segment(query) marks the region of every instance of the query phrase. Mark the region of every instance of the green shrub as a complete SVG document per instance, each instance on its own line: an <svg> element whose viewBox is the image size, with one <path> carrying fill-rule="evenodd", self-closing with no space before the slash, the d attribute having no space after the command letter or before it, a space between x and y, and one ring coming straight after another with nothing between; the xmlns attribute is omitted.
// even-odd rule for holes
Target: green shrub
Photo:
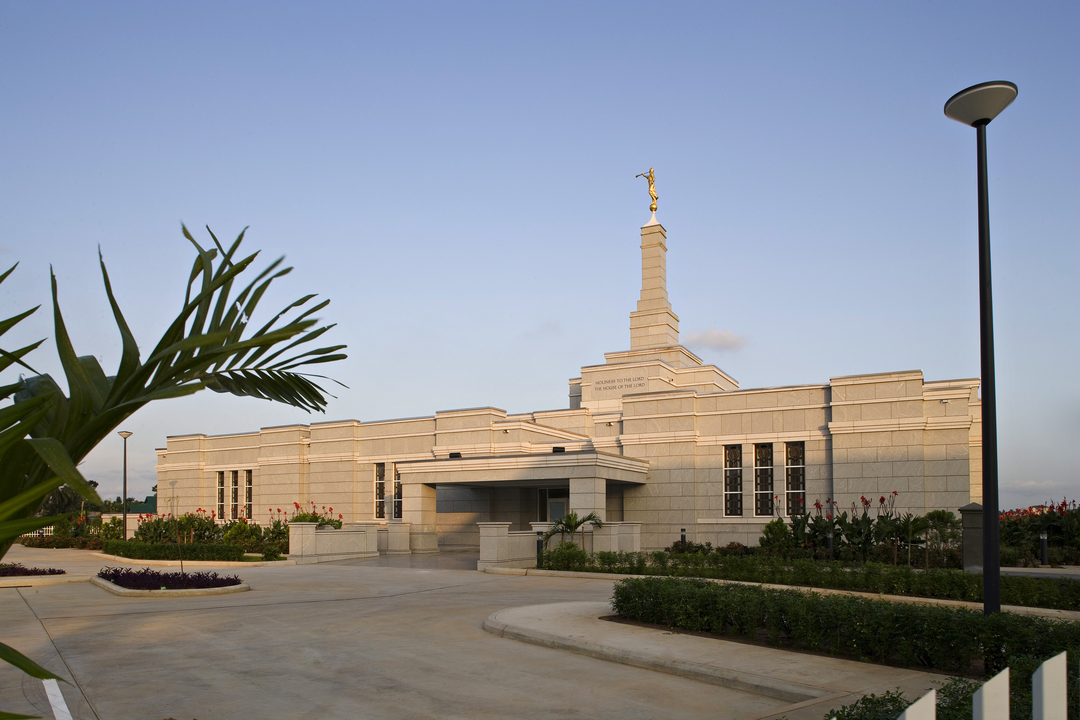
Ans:
<svg viewBox="0 0 1080 720"><path fill-rule="evenodd" d="M44 536L25 538L20 542L26 547L35 548L68 549L101 550L103 546L101 537L69 537Z"/></svg>
<svg viewBox="0 0 1080 720"><path fill-rule="evenodd" d="M978 602L982 601L982 576L953 569L936 568L917 570L909 566L873 563L847 565L839 561L818 561L810 559L789 559L756 555L728 555L717 552L707 554L682 554L654 551L650 553L619 553L614 562L609 554L601 561L599 554L566 569L585 569L626 574L713 578L749 582L837 589L880 594L916 596ZM1004 575L1001 579L1001 599L1003 604L1071 610L1080 610L1080 580L1061 578L1039 578Z"/></svg>
<svg viewBox="0 0 1080 720"><path fill-rule="evenodd" d="M200 509L195 513L186 513L177 517L170 516L140 516L141 522L135 531L133 539L140 542L155 543L214 543L221 542L224 529L216 523L214 518Z"/></svg>
<svg viewBox="0 0 1080 720"><path fill-rule="evenodd" d="M777 518L764 526L759 542L759 546L763 552L768 554L783 555L789 552L795 547L794 536L783 519Z"/></svg>
<svg viewBox="0 0 1080 720"><path fill-rule="evenodd" d="M199 543L150 543L134 541L123 541L112 540L104 542L104 553L134 559L159 560L175 560L182 559L186 561L206 560L211 561L242 561L244 549L238 545Z"/></svg>
<svg viewBox="0 0 1080 720"><path fill-rule="evenodd" d="M973 610L899 603L842 595L821 595L794 590L770 590L758 586L718 584L699 579L653 578L632 578L616 581L612 604L617 615L642 622L719 635L732 635L803 650L825 652L871 662L912 667L948 673L995 673L1023 656L1045 659L1067 650L1072 658L1080 657L1080 622L1059 621L1004 612L986 616Z"/></svg>
<svg viewBox="0 0 1080 720"><path fill-rule="evenodd" d="M913 701L904 697L904 693L898 689L894 691L886 691L880 696L873 694L862 697L854 703L828 712L822 720L895 720ZM969 720L972 716L972 696L982 683L962 678L952 678L937 689L936 716L939 720Z"/></svg>
<svg viewBox="0 0 1080 720"><path fill-rule="evenodd" d="M552 550L543 552L544 568L554 570L573 570L580 571L585 569L588 563L589 555L575 543L571 541L562 541Z"/></svg>
<svg viewBox="0 0 1080 720"><path fill-rule="evenodd" d="M262 559L265 561L275 561L282 558L282 553L276 545L271 544L266 546L262 553Z"/></svg>
<svg viewBox="0 0 1080 720"><path fill-rule="evenodd" d="M123 540L124 526L122 518L114 517L107 523L102 523L100 531L102 540Z"/></svg>

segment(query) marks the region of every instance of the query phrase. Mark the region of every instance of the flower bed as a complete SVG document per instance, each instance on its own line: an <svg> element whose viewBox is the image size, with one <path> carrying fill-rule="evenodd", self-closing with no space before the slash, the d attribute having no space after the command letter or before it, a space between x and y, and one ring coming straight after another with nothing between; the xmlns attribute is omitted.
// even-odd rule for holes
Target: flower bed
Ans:
<svg viewBox="0 0 1080 720"><path fill-rule="evenodd" d="M154 560L173 560L198 561L218 561L241 562L244 552L244 547L237 545L202 543L150 543L131 541L112 540L104 542L104 553L133 559Z"/></svg>
<svg viewBox="0 0 1080 720"><path fill-rule="evenodd" d="M215 572L178 573L174 572L162 573L148 568L141 570L125 568L107 568L100 570L97 576L120 587L133 590L162 590L201 589L236 586L242 583L241 579L236 575L224 577Z"/></svg>
<svg viewBox="0 0 1080 720"><path fill-rule="evenodd" d="M19 563L0 565L0 577L27 576L34 576L57 575L66 574L66 570L54 568L28 568Z"/></svg>

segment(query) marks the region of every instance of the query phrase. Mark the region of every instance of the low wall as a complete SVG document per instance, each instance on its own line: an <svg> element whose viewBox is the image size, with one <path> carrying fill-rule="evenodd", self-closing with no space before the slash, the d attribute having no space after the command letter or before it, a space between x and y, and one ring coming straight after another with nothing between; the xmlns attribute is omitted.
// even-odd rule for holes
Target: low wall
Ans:
<svg viewBox="0 0 1080 720"><path fill-rule="evenodd" d="M480 556L477 566L478 571L482 571L489 567L536 568L536 534L530 531L509 533L510 522L482 522L477 524L480 529Z"/></svg>
<svg viewBox="0 0 1080 720"><path fill-rule="evenodd" d="M339 560L372 557L378 556L378 523L345 523L340 531L328 526L318 527L317 523L289 522L289 558L300 564L306 564Z"/></svg>
<svg viewBox="0 0 1080 720"><path fill-rule="evenodd" d="M477 569L482 571L489 567L536 568L536 554L537 532L546 532L550 527L550 523L531 523L533 531L509 532L510 522L477 522L480 529L480 556ZM639 552L641 547L641 522L610 522L600 527L586 526L584 536L584 549L588 552ZM546 549L553 549L561 540L561 535L555 535L546 542ZM580 545L582 541L582 535L579 530L573 537L566 535L565 540L571 540Z"/></svg>

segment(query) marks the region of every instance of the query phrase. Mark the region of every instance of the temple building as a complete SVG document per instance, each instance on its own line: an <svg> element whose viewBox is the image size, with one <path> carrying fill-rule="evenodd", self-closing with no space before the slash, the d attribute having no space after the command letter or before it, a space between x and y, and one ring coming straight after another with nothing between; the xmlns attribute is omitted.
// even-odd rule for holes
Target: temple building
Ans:
<svg viewBox="0 0 1080 720"><path fill-rule="evenodd" d="M267 508L292 508L294 502L331 507L348 522L385 523L403 553L480 546L480 523L502 522L517 532L557 519L567 512L596 513L610 526L633 529L635 548L656 549L669 545L682 534L698 542L755 544L765 522L814 509L814 502L835 499L841 508L896 492L897 511L920 513L939 508L954 510L982 496L979 379L926 381L919 370L836 377L820 384L744 389L732 377L679 344L679 321L668 299L666 284L667 233L654 215L641 230L642 286L636 309L630 313L630 349L605 354L605 363L581 367L581 376L570 380L567 408L512 414L493 406L441 411L427 417L379 421L344 420L280 427L220 436L172 435L158 452L159 512L215 511L218 517L268 521Z"/></svg>

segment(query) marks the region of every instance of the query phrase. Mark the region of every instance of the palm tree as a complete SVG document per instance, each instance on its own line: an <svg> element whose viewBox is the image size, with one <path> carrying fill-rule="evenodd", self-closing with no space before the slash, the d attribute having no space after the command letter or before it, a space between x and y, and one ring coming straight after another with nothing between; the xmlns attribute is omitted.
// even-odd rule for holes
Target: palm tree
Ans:
<svg viewBox="0 0 1080 720"><path fill-rule="evenodd" d="M343 345L300 351L332 327L309 317L328 305L328 300L305 308L316 295L307 295L286 306L258 330L249 333L249 322L272 281L292 271L276 259L233 298L233 285L259 254L237 258L243 231L226 251L208 227L215 248L203 249L184 226L181 231L197 250L181 311L144 361L120 309L99 251L100 267L106 292L122 342L121 360L115 375L106 376L94 355L77 356L60 310L56 277L51 275L55 344L67 381L68 397L52 377L38 372L23 359L44 340L12 351L0 350L0 372L17 364L34 375L0 387L0 401L12 398L12 403L0 409L0 559L19 535L56 522L61 516L35 517L47 495L64 485L93 503L102 502L77 469L77 465L103 439L140 408L153 401L186 396L204 389L282 402L309 411L323 411L327 402L323 389L312 379L324 376L297 373L297 368L344 359ZM39 678L55 677L6 645L0 644L0 658ZM0 336L36 311L37 307L0 321ZM11 274L15 266L0 275L0 284Z"/></svg>
<svg viewBox="0 0 1080 720"><path fill-rule="evenodd" d="M572 537L580 528L581 536L581 546L584 550L584 526L590 523L596 528L602 527L603 523L600 517L595 512L591 512L587 515L579 518L576 511L570 511L564 515L561 519L555 522L544 535L545 542L556 534L561 535L569 534Z"/></svg>

